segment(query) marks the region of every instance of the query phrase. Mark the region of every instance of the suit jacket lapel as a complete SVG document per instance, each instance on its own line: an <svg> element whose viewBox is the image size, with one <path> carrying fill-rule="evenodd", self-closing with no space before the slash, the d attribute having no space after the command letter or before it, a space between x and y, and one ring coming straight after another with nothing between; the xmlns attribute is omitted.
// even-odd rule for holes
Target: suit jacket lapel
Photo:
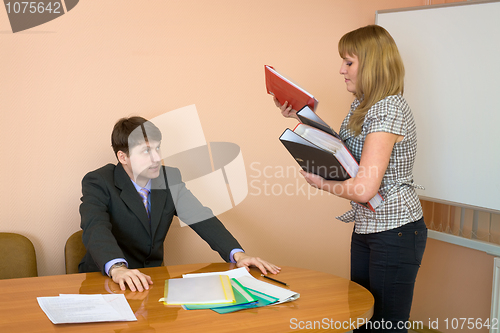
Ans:
<svg viewBox="0 0 500 333"><path fill-rule="evenodd" d="M121 190L120 196L123 201L137 217L141 222L145 229L146 229L150 235L151 233L150 225L146 210L143 204L140 196L137 192L129 177L123 168L123 166L119 163L115 169L115 178L115 186Z"/></svg>

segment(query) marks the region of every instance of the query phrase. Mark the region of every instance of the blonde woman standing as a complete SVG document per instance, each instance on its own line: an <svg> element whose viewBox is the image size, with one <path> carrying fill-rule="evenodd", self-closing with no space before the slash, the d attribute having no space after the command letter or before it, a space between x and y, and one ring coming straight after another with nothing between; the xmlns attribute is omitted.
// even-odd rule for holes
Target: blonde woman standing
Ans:
<svg viewBox="0 0 500 333"><path fill-rule="evenodd" d="M427 236L421 205L415 190L412 171L416 154L417 142L416 128L411 110L403 96L404 84L404 66L395 42L388 32L380 26L372 25L349 32L342 37L338 46L342 62L340 73L344 78L347 90L353 94L355 98L350 110L342 123L339 134L361 166L357 176L345 181L330 181L316 175L301 171L307 182L311 185L351 201L352 209L337 218L345 222L354 222L351 244L351 279L371 291L375 299L374 315L370 321L357 331L407 332L415 280L424 252ZM369 201L378 191L385 200L374 212L356 203ZM295 109L286 102L282 105L275 100L284 117L297 118Z"/></svg>

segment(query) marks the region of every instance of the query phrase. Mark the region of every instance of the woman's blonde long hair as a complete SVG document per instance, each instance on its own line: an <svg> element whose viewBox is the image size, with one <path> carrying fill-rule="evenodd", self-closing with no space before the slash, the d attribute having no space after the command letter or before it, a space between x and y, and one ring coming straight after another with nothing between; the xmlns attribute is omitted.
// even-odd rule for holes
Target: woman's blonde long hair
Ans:
<svg viewBox="0 0 500 333"><path fill-rule="evenodd" d="M367 112L375 103L388 96L393 95L402 94L404 90L404 66L402 60L395 42L389 33L382 27L375 25L370 25L350 32L344 35L339 41L338 48L340 56L344 58L348 55L357 57L359 62L358 67L355 96L360 100L360 104L350 118L348 128L353 131L355 135L359 135Z"/></svg>

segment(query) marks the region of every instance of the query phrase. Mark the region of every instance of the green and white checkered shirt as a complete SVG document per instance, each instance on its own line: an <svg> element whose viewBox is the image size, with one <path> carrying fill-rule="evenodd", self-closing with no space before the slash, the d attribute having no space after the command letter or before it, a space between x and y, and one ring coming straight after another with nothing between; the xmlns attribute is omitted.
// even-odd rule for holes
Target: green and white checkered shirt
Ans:
<svg viewBox="0 0 500 333"><path fill-rule="evenodd" d="M361 134L355 137L347 127L350 117L359 105L358 98L352 103L350 111L342 123L339 134L345 142L355 159L359 162L366 137L369 133L380 132L386 132L404 136L403 140L394 145L389 164L382 180L379 192L384 199L383 203L376 208L375 212L351 201L352 209L336 218L345 222L355 222L355 232L359 234L366 234L379 232L396 228L408 223L413 222L421 218L423 214L420 202L414 188L422 188L414 184L412 171L417 150L417 141L416 128L412 113L405 99L400 94L387 97L373 105L366 114Z"/></svg>

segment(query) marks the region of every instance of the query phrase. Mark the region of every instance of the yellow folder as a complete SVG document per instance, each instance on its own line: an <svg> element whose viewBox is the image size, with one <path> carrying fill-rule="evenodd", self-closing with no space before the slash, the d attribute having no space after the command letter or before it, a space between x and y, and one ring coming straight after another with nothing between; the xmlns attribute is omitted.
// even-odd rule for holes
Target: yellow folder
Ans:
<svg viewBox="0 0 500 333"><path fill-rule="evenodd" d="M165 281L165 288L163 300L165 304L172 305L195 304L230 304L235 302L235 298L229 277L226 275L213 275L211 276L206 276L185 278L169 279Z"/></svg>

